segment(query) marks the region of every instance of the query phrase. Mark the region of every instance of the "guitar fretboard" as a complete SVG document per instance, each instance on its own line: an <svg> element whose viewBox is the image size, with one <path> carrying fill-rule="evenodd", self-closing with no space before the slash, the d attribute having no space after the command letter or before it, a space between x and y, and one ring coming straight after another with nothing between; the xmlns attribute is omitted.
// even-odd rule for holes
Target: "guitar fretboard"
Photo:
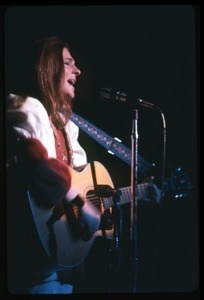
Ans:
<svg viewBox="0 0 204 300"><path fill-rule="evenodd" d="M131 202L132 196L131 188L130 186L128 187L120 188L119 190L123 191L120 197L120 203L118 204L122 205ZM148 187L149 183L142 183L137 186L138 188L137 195L137 199L139 200L143 199L148 198L148 192L147 185ZM107 198L103 198L102 200L104 208L105 209L107 209L114 205L112 196Z"/></svg>

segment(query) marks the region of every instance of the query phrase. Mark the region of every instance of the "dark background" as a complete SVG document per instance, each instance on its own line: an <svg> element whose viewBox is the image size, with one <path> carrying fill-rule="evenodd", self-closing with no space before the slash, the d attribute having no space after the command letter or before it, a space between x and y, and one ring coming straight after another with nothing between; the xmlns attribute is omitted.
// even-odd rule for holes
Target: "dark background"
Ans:
<svg viewBox="0 0 204 300"><path fill-rule="evenodd" d="M4 19L4 70L3 74L5 94L9 92L17 93L25 92L38 99L39 94L34 74L34 64L38 47L35 42L50 35L57 35L68 42L71 47L71 52L76 61L76 64L82 73L76 85L76 97L74 101L74 111L108 133L121 139L126 146L131 147L131 137L133 109L138 109L138 144L139 154L151 163L156 163L161 173L163 161L163 125L160 111L155 108L151 109L143 108L137 104L138 97L153 103L164 113L166 125L166 145L165 176L170 179L175 168L181 167L193 186L189 196L176 200L172 194L163 212L162 221L161 271L158 281L154 277L144 279L140 285L146 291L154 290L158 291L185 292L197 290L198 281L198 210L199 206L198 195L198 176L199 156L198 149L199 75L199 7L187 5L79 5L77 6L12 6L5 9L3 15ZM86 150L89 160L98 160L107 168L116 187L130 185L131 168L115 156L108 155L107 151L80 130L80 142ZM157 212L148 209L148 211L143 209L141 214L144 223L141 228L144 238L144 253L154 252L156 241L149 238L152 234L150 227L157 218ZM130 104L100 98L100 89L103 87L111 87L127 93ZM144 267L143 272L148 273L148 262L152 259L147 255L142 259Z"/></svg>

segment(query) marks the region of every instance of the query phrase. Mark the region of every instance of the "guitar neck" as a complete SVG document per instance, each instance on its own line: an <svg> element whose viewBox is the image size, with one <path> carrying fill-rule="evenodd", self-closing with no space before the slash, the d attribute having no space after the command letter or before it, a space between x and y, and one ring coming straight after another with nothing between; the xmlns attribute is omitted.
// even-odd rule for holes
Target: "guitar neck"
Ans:
<svg viewBox="0 0 204 300"><path fill-rule="evenodd" d="M179 168L178 168L173 172L171 177L165 179L163 183L163 192L164 192L163 196L167 193L174 193L174 198L181 198L189 196L193 187L187 175ZM142 183L137 185L137 199L145 201L147 199L151 198L150 192L148 188L148 186L152 184L150 183ZM118 189L121 190L122 194L120 197L120 204L122 205L131 202L132 196L132 191L131 187L126 187ZM112 197L108 197L110 198L103 198L102 201L105 209L110 207L114 205Z"/></svg>
<svg viewBox="0 0 204 300"><path fill-rule="evenodd" d="M120 197L120 201L119 204L122 205L131 202L132 196L132 190L130 186L128 187L119 188L119 189L122 193ZM138 188L137 193L138 200L145 199L147 196L148 198L148 192L147 185L148 187L149 183L143 183L141 184L140 184L136 187ZM114 205L114 201L113 197L109 197L107 198L103 198L102 200L104 208L105 209L107 209Z"/></svg>

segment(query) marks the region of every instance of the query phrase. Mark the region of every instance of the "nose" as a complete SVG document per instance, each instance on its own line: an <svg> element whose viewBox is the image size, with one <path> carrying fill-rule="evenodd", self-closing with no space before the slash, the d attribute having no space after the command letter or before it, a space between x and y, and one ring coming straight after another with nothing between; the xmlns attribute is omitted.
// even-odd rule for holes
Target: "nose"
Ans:
<svg viewBox="0 0 204 300"><path fill-rule="evenodd" d="M81 72L75 65L74 68L73 73L77 76L78 76L82 73Z"/></svg>

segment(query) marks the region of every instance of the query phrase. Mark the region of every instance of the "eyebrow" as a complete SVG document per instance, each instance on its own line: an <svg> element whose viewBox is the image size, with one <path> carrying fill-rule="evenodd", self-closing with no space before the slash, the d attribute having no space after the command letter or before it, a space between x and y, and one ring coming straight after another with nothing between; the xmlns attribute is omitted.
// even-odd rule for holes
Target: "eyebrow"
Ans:
<svg viewBox="0 0 204 300"><path fill-rule="evenodd" d="M75 64L75 60L71 57L66 57L62 60L72 62L74 64Z"/></svg>

